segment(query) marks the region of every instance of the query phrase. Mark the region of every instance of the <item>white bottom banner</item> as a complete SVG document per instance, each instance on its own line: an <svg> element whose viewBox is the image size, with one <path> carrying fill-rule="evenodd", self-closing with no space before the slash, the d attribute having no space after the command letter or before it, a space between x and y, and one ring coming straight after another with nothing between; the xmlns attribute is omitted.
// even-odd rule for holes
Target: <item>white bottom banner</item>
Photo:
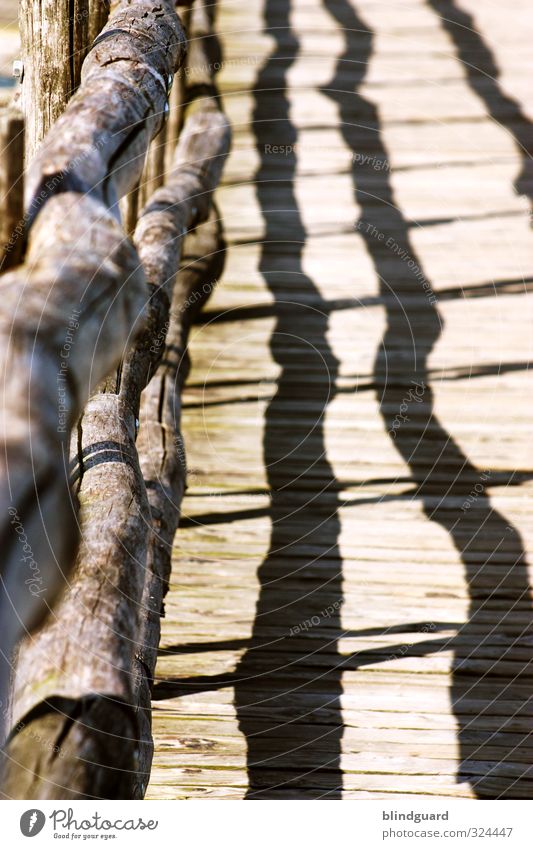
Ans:
<svg viewBox="0 0 533 849"><path fill-rule="evenodd" d="M342 843L342 848L405 847L425 849L444 847L529 847L533 845L532 832L533 801L512 801L432 800L428 797L415 797L407 801L360 800L340 803L321 801L284 802L280 801L258 801L245 804L220 801L70 801L6 801L2 803L3 845L43 847L78 844L145 847L155 845L160 849L184 845L189 849L204 849L211 846L230 846L234 849L283 849L308 843L329 848Z"/></svg>

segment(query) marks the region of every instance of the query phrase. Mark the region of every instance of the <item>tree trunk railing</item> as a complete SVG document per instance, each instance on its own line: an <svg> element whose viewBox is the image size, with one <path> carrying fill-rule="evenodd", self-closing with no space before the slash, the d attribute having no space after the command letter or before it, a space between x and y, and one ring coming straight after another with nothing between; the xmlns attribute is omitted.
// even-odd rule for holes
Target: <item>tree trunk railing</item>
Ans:
<svg viewBox="0 0 533 849"><path fill-rule="evenodd" d="M159 639L160 618L186 473L180 426L180 393L188 369L187 338L191 321L220 274L223 261L221 227L211 200L230 146L230 132L214 83L212 6L198 0L189 17L190 53L183 120L171 166L164 175L157 169L170 160L171 133L152 142L145 173L150 186L158 185L139 215L132 242L123 234L117 203L138 185L138 197L147 196L141 176L150 142L164 124L173 73L185 58L185 36L173 3L137 1L112 5L110 17L83 63L80 87L37 148L26 178L26 215L29 232L24 264L5 275L0 327L5 363L3 402L4 451L0 475L3 510L0 529L4 537L3 593L5 658L20 643L8 720L9 732L3 755L2 793L9 798L143 798L151 766L150 696ZM27 544L34 590L29 593L20 554Z"/></svg>

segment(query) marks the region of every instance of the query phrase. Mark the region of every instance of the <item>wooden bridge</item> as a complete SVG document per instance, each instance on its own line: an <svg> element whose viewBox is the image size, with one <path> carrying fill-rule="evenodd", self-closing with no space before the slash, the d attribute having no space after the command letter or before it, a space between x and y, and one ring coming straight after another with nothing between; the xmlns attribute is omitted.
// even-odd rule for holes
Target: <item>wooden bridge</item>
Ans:
<svg viewBox="0 0 533 849"><path fill-rule="evenodd" d="M512 9L484 0L218 0L217 25L222 50L218 62L191 72L197 89L209 84L214 71L233 130L233 145L216 199L226 238L225 270L190 336L191 369L183 397L182 423L188 482L174 553L153 694L154 757L148 799L345 799L419 796L529 799L533 797L533 603L530 586L533 534L531 330L533 94L531 90L533 22L528 0L515 0ZM84 689L77 688L75 714L62 699L63 739L90 714ZM0 43L1 80L17 47L11 0ZM76 651L94 649L81 628L71 639L66 672L76 671ZM98 636L102 652L112 630L112 604ZM212 220L197 227L200 247ZM46 777L48 755L40 755L37 766ZM175 464L183 462L183 442L177 441ZM117 583L117 606L130 591ZM151 672L144 667L142 706Z"/></svg>
<svg viewBox="0 0 533 849"><path fill-rule="evenodd" d="M378 798L425 794L440 796L531 798L533 794L533 617L528 560L533 544L530 351L533 258L530 222L533 97L530 84L533 22L526 0L514 3L512 13L489 0L251 0L245 4L228 1L219 6L218 27L223 47L219 82L235 137L218 200L228 240L225 272L190 341L193 367L183 405L189 481L176 547L153 700L156 755L147 798Z"/></svg>

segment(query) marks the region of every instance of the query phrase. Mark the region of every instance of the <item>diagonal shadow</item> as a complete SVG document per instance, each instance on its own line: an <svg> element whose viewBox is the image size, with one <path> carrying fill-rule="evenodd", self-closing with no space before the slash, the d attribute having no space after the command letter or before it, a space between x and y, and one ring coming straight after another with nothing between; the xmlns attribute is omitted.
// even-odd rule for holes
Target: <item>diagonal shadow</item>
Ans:
<svg viewBox="0 0 533 849"><path fill-rule="evenodd" d="M240 728L246 738L249 785L247 799L288 798L340 798L342 784L340 767L341 723L341 668L337 662L342 598L342 566L338 543L340 528L335 497L325 511L321 499L339 490L326 455L324 421L326 409L333 397L338 365L327 340L328 316L322 309L321 292L301 268L306 236L294 191L296 130L290 119L286 77L299 52L299 42L290 25L290 3L266 0L264 33L274 40L275 50L256 76L253 127L261 165L256 175L257 196L265 224L265 237L261 247L260 270L277 305L291 297L292 311L279 310L270 342L271 355L280 368L277 390L265 413L264 459L271 496L271 535L268 554L257 572L260 586L251 641L232 677L235 682L235 703ZM288 145L283 161L283 180L270 181L279 175L279 162L270 152L269 145ZM322 627L302 636L298 626L315 616L321 617ZM300 409L294 409L295 398L301 400Z"/></svg>
<svg viewBox="0 0 533 849"><path fill-rule="evenodd" d="M427 0L428 5L439 15L443 27L452 40L472 91L481 99L492 119L504 127L512 137L522 161L521 170L514 183L515 191L533 201L533 124L526 116L519 102L505 92L499 82L500 72L493 54L481 35L476 29L472 15L462 9L452 0Z"/></svg>
<svg viewBox="0 0 533 849"><path fill-rule="evenodd" d="M462 643L470 650L455 653L451 698L459 729L460 758L457 781L469 781L479 797L531 798L533 791L533 770L526 764L512 731L521 722L523 745L531 741L533 710L533 683L530 664L524 665L517 650L525 645L533 630L533 613L523 544L519 532L491 505L487 490L490 480L472 464L436 416L427 360L441 333L442 323L434 294L411 243L408 224L396 204L388 170L371 166L389 161L376 106L358 93L372 52L373 36L348 0L323 0L325 6L344 32L345 50L338 62L335 77L324 91L339 107L343 139L350 150L368 157L353 156L354 195L362 213L357 226L377 271L386 314L386 329L375 359L374 381L381 394L381 413L385 427L410 471L427 517L447 531L464 564L470 599L468 620L460 631ZM487 660L483 648L486 644L501 647L495 658ZM466 510L461 508L466 496L475 489L476 497ZM399 411L407 402L407 418L397 426ZM498 745L492 719L499 716Z"/></svg>

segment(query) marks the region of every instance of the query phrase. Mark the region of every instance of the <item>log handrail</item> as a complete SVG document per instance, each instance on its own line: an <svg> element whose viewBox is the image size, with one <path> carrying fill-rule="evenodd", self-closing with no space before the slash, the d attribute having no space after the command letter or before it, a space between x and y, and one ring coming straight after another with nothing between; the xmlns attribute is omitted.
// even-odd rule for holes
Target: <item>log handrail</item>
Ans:
<svg viewBox="0 0 533 849"><path fill-rule="evenodd" d="M33 798L143 797L151 765L150 694L159 639L159 619L170 570L170 555L186 478L182 451L178 451L180 394L187 369L185 351L189 324L219 275L222 259L220 225L210 206L230 144L230 129L213 85L211 64L211 88L190 98L171 169L142 212L133 237L149 286L147 321L116 377L108 381L89 400L72 441L77 491L81 505L82 541L71 586L36 638L28 638L20 649L13 715L14 727L8 741L3 790L10 797L27 798L31 786ZM193 55L207 57L208 44L213 42L212 21L204 2L197 2L192 18ZM30 743L36 738L61 741L60 753L52 746L36 747ZM183 241L191 229L186 260L182 259Z"/></svg>

